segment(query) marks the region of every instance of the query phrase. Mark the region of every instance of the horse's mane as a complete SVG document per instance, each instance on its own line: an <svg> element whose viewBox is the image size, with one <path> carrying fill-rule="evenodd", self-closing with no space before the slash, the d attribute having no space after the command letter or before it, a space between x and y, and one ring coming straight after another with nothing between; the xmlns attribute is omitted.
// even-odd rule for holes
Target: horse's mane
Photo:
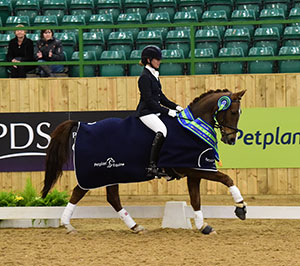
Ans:
<svg viewBox="0 0 300 266"><path fill-rule="evenodd" d="M191 103L190 105L192 105L196 103L207 96L208 95L215 93L226 92L231 92L227 89L222 89L224 90L218 89L216 90L210 90L201 94L200 96L195 98Z"/></svg>

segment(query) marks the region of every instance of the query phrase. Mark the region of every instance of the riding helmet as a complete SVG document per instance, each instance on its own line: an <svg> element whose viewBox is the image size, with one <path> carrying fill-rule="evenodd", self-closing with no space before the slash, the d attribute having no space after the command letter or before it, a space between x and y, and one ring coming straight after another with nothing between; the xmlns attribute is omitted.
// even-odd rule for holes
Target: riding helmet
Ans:
<svg viewBox="0 0 300 266"><path fill-rule="evenodd" d="M162 53L160 48L156 46L152 45L149 45L144 48L141 55L141 61L143 65L146 65L148 63L147 60L148 59L150 59L150 62L152 59L156 59L161 60L162 58Z"/></svg>

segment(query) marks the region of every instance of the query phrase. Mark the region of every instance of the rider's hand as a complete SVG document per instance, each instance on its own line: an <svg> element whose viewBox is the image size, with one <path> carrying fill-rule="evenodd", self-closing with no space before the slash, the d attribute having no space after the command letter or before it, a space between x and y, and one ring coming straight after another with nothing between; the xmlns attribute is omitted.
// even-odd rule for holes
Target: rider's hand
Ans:
<svg viewBox="0 0 300 266"><path fill-rule="evenodd" d="M180 112L184 110L184 108L178 105L176 106L176 110Z"/></svg>
<svg viewBox="0 0 300 266"><path fill-rule="evenodd" d="M176 117L177 111L175 110L170 109L168 112L168 115L172 117Z"/></svg>

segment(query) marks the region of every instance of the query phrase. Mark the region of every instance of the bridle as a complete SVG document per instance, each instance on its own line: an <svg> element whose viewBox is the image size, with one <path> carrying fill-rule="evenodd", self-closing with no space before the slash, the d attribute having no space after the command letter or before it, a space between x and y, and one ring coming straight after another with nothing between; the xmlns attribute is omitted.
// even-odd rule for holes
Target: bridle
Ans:
<svg viewBox="0 0 300 266"><path fill-rule="evenodd" d="M237 127L234 127L227 125L224 123L225 119L225 110L223 110L223 115L221 121L217 121L216 117L219 112L222 112L220 111L216 111L216 114L215 112L214 117L215 123L213 127L216 128L220 129L221 134L227 138L229 136L233 134L235 134L240 131ZM232 132L228 133L226 133L224 129L225 127L233 130ZM232 102L236 102L240 103L240 100L231 100Z"/></svg>

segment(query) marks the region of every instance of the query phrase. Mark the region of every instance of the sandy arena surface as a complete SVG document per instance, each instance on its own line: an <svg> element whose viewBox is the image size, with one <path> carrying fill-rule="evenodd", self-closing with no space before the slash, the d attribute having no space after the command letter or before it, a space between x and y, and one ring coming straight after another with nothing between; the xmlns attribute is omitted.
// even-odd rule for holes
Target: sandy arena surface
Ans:
<svg viewBox="0 0 300 266"><path fill-rule="evenodd" d="M119 219L78 219L71 222L79 231L75 234L66 234L65 228L41 229L0 229L0 265L11 266L19 265L26 266L49 266L57 265L61 266L118 265L202 265L208 266L213 265L270 265L274 266L281 265L295 266L300 264L300 220L250 220L243 221L236 219L205 219L209 224L215 228L217 235L204 235L195 230L171 229L161 229L161 219L136 219L136 222L147 228L147 232L140 234L132 234ZM257 197L247 198L251 205L299 205L299 195L281 198L275 202L276 197L263 198L258 201ZM128 197L123 199L124 205L159 205L155 197L145 202L140 199ZM204 197L203 204L208 205L232 204L229 197ZM104 205L104 200L96 200L88 197L81 205ZM164 203L160 201L160 205Z"/></svg>

